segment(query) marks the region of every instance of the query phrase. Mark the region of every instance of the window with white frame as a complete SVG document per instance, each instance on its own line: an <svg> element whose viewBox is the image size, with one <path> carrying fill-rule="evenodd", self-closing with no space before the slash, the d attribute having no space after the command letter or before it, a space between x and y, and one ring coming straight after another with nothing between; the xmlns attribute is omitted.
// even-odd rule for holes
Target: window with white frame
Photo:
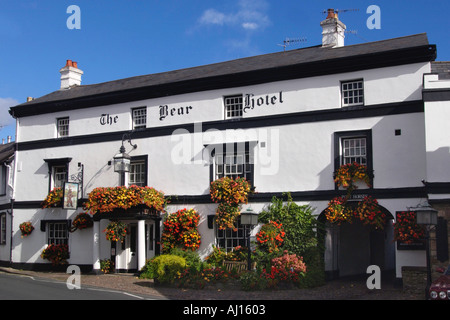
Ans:
<svg viewBox="0 0 450 320"><path fill-rule="evenodd" d="M252 180L252 167L251 163L250 154L248 150L246 151L237 151L231 154L223 153L219 153L215 155L215 180L224 177L229 177L235 179L239 177L244 178L248 180Z"/></svg>
<svg viewBox="0 0 450 320"><path fill-rule="evenodd" d="M0 244L6 244L6 213L0 213Z"/></svg>
<svg viewBox="0 0 450 320"><path fill-rule="evenodd" d="M243 115L243 96L241 95L234 95L232 96L225 96L224 98L225 114L225 119L241 118Z"/></svg>
<svg viewBox="0 0 450 320"><path fill-rule="evenodd" d="M146 161L141 160L139 161L131 161L129 175L129 185L133 185L140 186L142 187L147 185L146 184L147 168Z"/></svg>
<svg viewBox="0 0 450 320"><path fill-rule="evenodd" d="M61 222L52 222L48 221L47 224L47 242L49 245L52 244L58 245L59 244L64 244L68 245L68 225L67 221Z"/></svg>
<svg viewBox="0 0 450 320"><path fill-rule="evenodd" d="M216 228L216 245L221 248L225 249L227 252L232 251L232 249L238 246L247 246L246 239L246 233L247 235L249 230L250 226L245 225L245 226L240 223L240 218L236 219L237 229L228 228L223 230Z"/></svg>
<svg viewBox="0 0 450 320"><path fill-rule="evenodd" d="M53 166L52 169L52 185L51 187L52 189L57 187L62 188L64 187L64 184L67 180L68 174L67 170L67 166Z"/></svg>
<svg viewBox="0 0 450 320"><path fill-rule="evenodd" d="M64 117L66 118L58 118L57 121L57 138L66 137L69 135L69 117Z"/></svg>
<svg viewBox="0 0 450 320"><path fill-rule="evenodd" d="M355 138L344 138L341 140L342 148L342 164L347 164L355 162L362 165L367 165L367 142L365 137L357 137Z"/></svg>
<svg viewBox="0 0 450 320"><path fill-rule="evenodd" d="M147 120L147 108L145 107L142 107L138 108L132 109L132 113L133 129L135 129L146 128Z"/></svg>
<svg viewBox="0 0 450 320"><path fill-rule="evenodd" d="M361 80L345 81L341 82L341 90L342 102L342 106L347 106L364 105L364 87L362 78Z"/></svg>

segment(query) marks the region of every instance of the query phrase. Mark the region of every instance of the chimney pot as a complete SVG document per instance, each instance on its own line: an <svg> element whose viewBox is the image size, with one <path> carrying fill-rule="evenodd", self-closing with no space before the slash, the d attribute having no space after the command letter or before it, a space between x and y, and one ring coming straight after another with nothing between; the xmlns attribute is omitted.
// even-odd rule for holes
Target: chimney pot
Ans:
<svg viewBox="0 0 450 320"><path fill-rule="evenodd" d="M10 143L11 141L11 136L7 136L7 143Z"/></svg>
<svg viewBox="0 0 450 320"><path fill-rule="evenodd" d="M75 62L71 60L67 60L65 65L61 70L60 68L61 80L61 89L68 89L73 86L76 86L81 85L81 76L83 75L83 71L79 69L78 70L77 62Z"/></svg>

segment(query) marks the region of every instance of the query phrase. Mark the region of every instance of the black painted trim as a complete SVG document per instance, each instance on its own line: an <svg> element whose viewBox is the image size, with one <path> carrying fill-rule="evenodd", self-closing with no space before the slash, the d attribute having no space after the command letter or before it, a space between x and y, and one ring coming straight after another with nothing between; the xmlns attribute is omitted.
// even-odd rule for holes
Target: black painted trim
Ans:
<svg viewBox="0 0 450 320"><path fill-rule="evenodd" d="M344 120L361 118L416 113L422 113L424 110L424 105L422 100L416 100L412 101L373 105L329 109L274 115L227 120L211 121L201 123L201 128L202 132L211 129L223 130L230 129L239 129L258 128L275 126L295 124L337 120ZM199 124L190 123L186 124L141 129L134 131L121 131L54 139L47 139L35 141L17 142L17 150L21 151L37 149L43 149L55 147L88 144L115 141L122 141L123 135L132 133L133 139L138 139L165 136L171 135L177 129L184 129L192 133L199 128Z"/></svg>
<svg viewBox="0 0 450 320"><path fill-rule="evenodd" d="M446 88L442 89L424 89L422 92L423 99L425 102L442 101L450 101L450 89Z"/></svg>
<svg viewBox="0 0 450 320"><path fill-rule="evenodd" d="M354 195L370 195L378 199L390 199L413 198L423 198L427 196L426 187L405 187L401 188L390 188L358 189L353 192ZM313 190L311 191L294 191L290 192L291 196L294 201L322 201L329 200L338 195L345 195L347 191L345 190ZM213 203L209 194L204 194L202 195L167 195L166 198L169 202L169 205L188 204L209 204ZM261 203L270 202L274 196L275 197L287 199L286 192L259 192L249 196L249 202ZM14 205L14 209L41 209L40 205L42 201L16 201ZM88 199L79 199L79 204L84 202Z"/></svg>

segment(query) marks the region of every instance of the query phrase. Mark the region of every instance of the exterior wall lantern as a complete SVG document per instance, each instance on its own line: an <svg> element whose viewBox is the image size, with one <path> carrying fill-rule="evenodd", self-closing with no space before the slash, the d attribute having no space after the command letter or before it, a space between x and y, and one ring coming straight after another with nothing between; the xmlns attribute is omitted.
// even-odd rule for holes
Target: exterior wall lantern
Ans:
<svg viewBox="0 0 450 320"><path fill-rule="evenodd" d="M426 235L425 243L426 247L426 257L427 279L427 283L425 291L425 296L427 300L429 297L429 290L432 282L431 275L430 250L430 237L429 232L432 227L433 226L437 225L438 217L438 211L434 209L426 202L425 205L410 209L416 213L417 224L423 225L425 227Z"/></svg>
<svg viewBox="0 0 450 320"><path fill-rule="evenodd" d="M131 158L126 152L124 145L124 141L128 138L128 140L127 140L133 148L134 149L138 148L136 144L132 144L131 139L131 138L128 134L124 134L122 138L122 146L120 147L119 152L115 157L114 155L114 171L123 174L121 173L130 172Z"/></svg>
<svg viewBox="0 0 450 320"><path fill-rule="evenodd" d="M254 226L258 224L258 214L254 212L251 208L249 208L245 211L241 212L241 225L246 226L247 226L246 236L247 240L248 256L247 260L248 264L248 271L251 271L251 256L250 235L250 229Z"/></svg>

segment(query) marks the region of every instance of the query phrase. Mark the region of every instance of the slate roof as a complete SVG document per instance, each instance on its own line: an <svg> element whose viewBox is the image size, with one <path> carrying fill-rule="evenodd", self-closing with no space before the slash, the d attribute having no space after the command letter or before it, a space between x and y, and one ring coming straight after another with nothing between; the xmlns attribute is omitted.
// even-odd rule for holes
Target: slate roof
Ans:
<svg viewBox="0 0 450 320"><path fill-rule="evenodd" d="M439 75L439 79L450 79L450 61L440 61L438 62L436 61L431 63L431 71L432 73L436 73Z"/></svg>
<svg viewBox="0 0 450 320"><path fill-rule="evenodd" d="M397 59L408 59L407 55L398 53L404 50L415 48L422 48L418 55L428 55L422 61L435 60L435 46L434 50L434 58L428 56L433 54L428 42L427 35L424 33L398 38L335 48L316 46L243 58L229 61L166 72L133 77L96 84L75 86L69 89L62 89L12 108L9 112L16 116L42 112L52 112L57 111L49 107L44 111L28 109L40 104L58 104L58 102L66 102L68 109L81 107L73 105L69 108L70 100L83 100L110 95L120 96L129 91L137 92L144 89L149 96L151 89L155 92L150 97L162 96L189 92L214 89L213 83L223 82L220 87L235 87L248 84L276 81L273 75L282 72L286 74L292 73L291 78L298 78L315 75L316 70L321 70L322 74L333 73L329 66L325 68L323 63L334 61L335 72L344 72L339 67L339 62L344 60L351 65L351 59L358 57L366 57L360 63L352 68L368 69L372 58L378 54L380 61L387 58L381 58L380 54L397 52ZM136 96L135 101L144 97ZM117 103L122 101L116 99ZM88 106L94 106L94 103ZM400 64L396 62L392 64Z"/></svg>
<svg viewBox="0 0 450 320"><path fill-rule="evenodd" d="M15 150L15 142L10 142L12 143L2 144L0 146L0 164L3 163L7 162L11 159L14 154Z"/></svg>

